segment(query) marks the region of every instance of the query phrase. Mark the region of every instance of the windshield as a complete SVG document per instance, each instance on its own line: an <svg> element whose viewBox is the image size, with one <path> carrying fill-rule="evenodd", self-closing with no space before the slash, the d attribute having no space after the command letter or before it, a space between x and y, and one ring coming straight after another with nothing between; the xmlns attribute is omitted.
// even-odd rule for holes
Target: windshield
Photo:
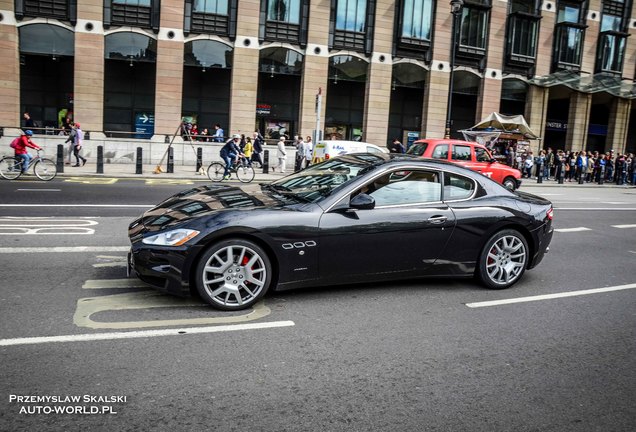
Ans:
<svg viewBox="0 0 636 432"><path fill-rule="evenodd" d="M309 202L315 202L324 197L331 195L335 190L352 181L358 176L374 168L377 163L382 162L388 159L388 155L362 153L347 155L328 160L310 167L265 186L279 193L293 196L300 201Z"/></svg>
<svg viewBox="0 0 636 432"><path fill-rule="evenodd" d="M406 153L408 154L412 154L418 156L422 156L425 152L428 146L428 142L417 142L419 143L415 143L408 149Z"/></svg>

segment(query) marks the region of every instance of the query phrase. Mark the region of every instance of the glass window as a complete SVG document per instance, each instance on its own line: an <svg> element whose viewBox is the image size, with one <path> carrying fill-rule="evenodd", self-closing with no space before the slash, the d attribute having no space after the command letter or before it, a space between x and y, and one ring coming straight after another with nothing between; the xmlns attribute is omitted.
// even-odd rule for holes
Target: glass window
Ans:
<svg viewBox="0 0 636 432"><path fill-rule="evenodd" d="M603 14L601 25L601 32L610 31L622 31L622 18L619 16L611 15L607 14Z"/></svg>
<svg viewBox="0 0 636 432"><path fill-rule="evenodd" d="M300 24L300 18L301 4L300 0L269 0L267 20L274 21L286 22L294 24Z"/></svg>
<svg viewBox="0 0 636 432"><path fill-rule="evenodd" d="M452 159L455 160L470 161L471 159L471 148L470 146L460 145L454 145L453 148Z"/></svg>
<svg viewBox="0 0 636 432"><path fill-rule="evenodd" d="M510 13L523 12L532 14L536 13L536 6L534 0L530 1L526 0L510 0Z"/></svg>
<svg viewBox="0 0 636 432"><path fill-rule="evenodd" d="M581 57L581 47L583 39L583 30L575 27L560 27L557 32L557 37L558 61L564 63L575 65L580 65Z"/></svg>
<svg viewBox="0 0 636 432"><path fill-rule="evenodd" d="M431 34L431 29L433 5L433 0L404 0L403 22L402 33L403 37L426 40L430 40Z"/></svg>
<svg viewBox="0 0 636 432"><path fill-rule="evenodd" d="M439 159L443 159L447 160L448 158L449 151L448 148L450 147L446 144L440 144L442 145L437 145L434 150L432 156L432 158Z"/></svg>
<svg viewBox="0 0 636 432"><path fill-rule="evenodd" d="M531 58L535 58L536 52L537 27L537 22L533 20L524 19L518 16L510 16L510 37L509 41L510 53L514 55L522 56Z"/></svg>
<svg viewBox="0 0 636 432"><path fill-rule="evenodd" d="M337 4L336 29L341 30L359 32L365 32L366 4L366 0L338 0Z"/></svg>
<svg viewBox="0 0 636 432"><path fill-rule="evenodd" d="M419 204L433 202L441 201L441 186L438 174L434 172L426 171L408 171L410 172L399 171L376 179L365 187L363 191L372 196L376 203L376 207L399 205Z"/></svg>
<svg viewBox="0 0 636 432"><path fill-rule="evenodd" d="M602 36L600 43L602 44L600 48L601 57L600 59L600 69L603 71L612 71L614 72L621 71L623 61L623 57L625 49L625 37L616 36L614 35L607 34Z"/></svg>
<svg viewBox="0 0 636 432"><path fill-rule="evenodd" d="M428 143L424 142L420 143L416 143L411 146L406 153L411 154L418 156L422 156L426 150L428 146Z"/></svg>
<svg viewBox="0 0 636 432"><path fill-rule="evenodd" d="M475 183L471 180L465 177L459 175L448 173L444 173L444 201L452 200L467 199L473 195L475 188Z"/></svg>
<svg viewBox="0 0 636 432"><path fill-rule="evenodd" d="M488 23L488 11L484 10L472 9L468 7L464 7L462 10L462 19L461 30L460 45L485 49L486 47L486 39Z"/></svg>
<svg viewBox="0 0 636 432"><path fill-rule="evenodd" d="M150 7L151 5L151 0L113 0L113 3L118 4L135 6L139 6Z"/></svg>
<svg viewBox="0 0 636 432"><path fill-rule="evenodd" d="M214 14L221 15L228 15L228 0L195 0L193 6L193 12Z"/></svg>
<svg viewBox="0 0 636 432"><path fill-rule="evenodd" d="M475 150L476 158L477 162L488 162L492 159L490 155L486 149L481 147L476 147Z"/></svg>
<svg viewBox="0 0 636 432"><path fill-rule="evenodd" d="M580 5L574 4L560 3L558 11L557 20L558 23L566 22L575 23L579 23L581 14Z"/></svg>
<svg viewBox="0 0 636 432"><path fill-rule="evenodd" d="M105 58L110 59L144 61L153 62L156 60L157 46L157 41L144 35L132 32L119 32L105 36Z"/></svg>
<svg viewBox="0 0 636 432"><path fill-rule="evenodd" d="M74 56L74 33L62 27L48 24L29 24L18 28L19 34L19 45L21 53L45 54Z"/></svg>

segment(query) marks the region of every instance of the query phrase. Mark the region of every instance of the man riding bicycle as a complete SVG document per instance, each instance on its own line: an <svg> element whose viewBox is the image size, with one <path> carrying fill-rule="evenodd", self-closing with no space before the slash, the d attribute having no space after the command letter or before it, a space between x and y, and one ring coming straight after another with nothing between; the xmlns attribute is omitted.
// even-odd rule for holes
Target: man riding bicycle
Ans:
<svg viewBox="0 0 636 432"><path fill-rule="evenodd" d="M30 130L26 130L24 134L14 141L11 146L15 149L15 157L21 160L22 169L22 173L26 173L26 172L29 167L32 156L27 152L27 147L32 148L38 150L42 150L42 148L38 146L31 141L31 137L34 133Z"/></svg>
<svg viewBox="0 0 636 432"><path fill-rule="evenodd" d="M220 151L220 155L225 163L224 179L230 179L230 169L233 164L238 162L239 155L244 156L239 147L240 140L241 138L239 134L234 134L231 140L227 141Z"/></svg>

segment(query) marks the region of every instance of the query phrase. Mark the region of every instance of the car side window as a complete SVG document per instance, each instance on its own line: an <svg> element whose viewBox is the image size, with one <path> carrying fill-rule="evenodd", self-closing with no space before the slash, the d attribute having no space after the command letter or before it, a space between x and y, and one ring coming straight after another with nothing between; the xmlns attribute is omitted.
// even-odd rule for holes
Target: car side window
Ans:
<svg viewBox="0 0 636 432"><path fill-rule="evenodd" d="M491 160L491 156L485 148L479 147L475 147L476 160L479 162L488 162Z"/></svg>
<svg viewBox="0 0 636 432"><path fill-rule="evenodd" d="M444 201L466 199L473 195L475 188L475 182L468 178L456 174L446 173L444 175Z"/></svg>
<svg viewBox="0 0 636 432"><path fill-rule="evenodd" d="M460 145L454 145L453 148L452 156L452 160L469 161L471 160L471 148L470 146Z"/></svg>
<svg viewBox="0 0 636 432"><path fill-rule="evenodd" d="M375 180L366 193L372 196L376 203L376 207L400 205L418 204L430 202L436 202L441 200L441 186L439 174L432 171L417 170L413 171L397 171L379 178Z"/></svg>
<svg viewBox="0 0 636 432"><path fill-rule="evenodd" d="M367 146L366 149L367 152L370 153L383 153L382 150L379 149L375 147Z"/></svg>
<svg viewBox="0 0 636 432"><path fill-rule="evenodd" d="M433 152L432 154L432 158L437 159L443 159L447 160L448 158L448 144L440 144L435 147Z"/></svg>

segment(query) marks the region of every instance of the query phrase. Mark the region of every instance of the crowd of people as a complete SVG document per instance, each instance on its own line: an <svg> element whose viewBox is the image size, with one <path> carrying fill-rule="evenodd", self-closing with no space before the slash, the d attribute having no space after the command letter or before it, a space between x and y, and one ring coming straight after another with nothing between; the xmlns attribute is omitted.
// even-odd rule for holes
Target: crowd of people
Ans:
<svg viewBox="0 0 636 432"><path fill-rule="evenodd" d="M548 180L552 179L557 180L562 179L569 182L582 180L584 182L611 182L621 185L631 184L636 186L636 159L632 153L626 154L616 153L612 150L607 153L600 153L596 151L574 151L566 152L562 150L554 151L550 148L540 150L538 155L534 155L532 151L517 152L512 148L507 151L506 160L507 164L519 169L525 178L541 177Z"/></svg>

